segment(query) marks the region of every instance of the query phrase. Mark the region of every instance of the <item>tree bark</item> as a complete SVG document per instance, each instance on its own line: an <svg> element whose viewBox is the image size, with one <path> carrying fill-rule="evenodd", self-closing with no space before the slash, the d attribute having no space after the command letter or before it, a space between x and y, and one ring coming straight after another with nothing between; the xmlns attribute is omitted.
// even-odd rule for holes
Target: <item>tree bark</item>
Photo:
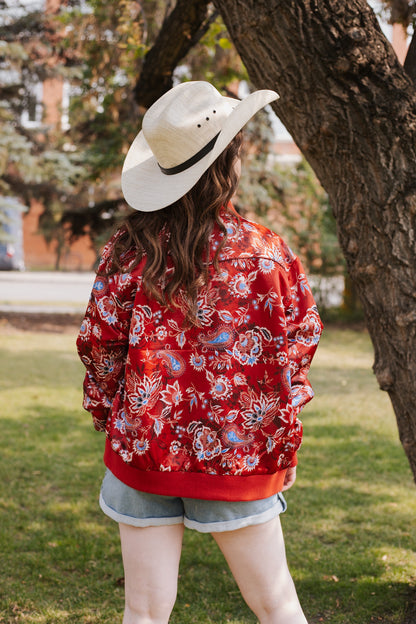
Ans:
<svg viewBox="0 0 416 624"><path fill-rule="evenodd" d="M416 94L411 81L400 65L390 45L383 35L373 12L364 0L214 0L256 88L272 88L280 93L281 98L273 107L314 169L327 192L336 218L339 238L347 262L348 270L362 301L368 328L375 350L374 370L380 387L389 393L397 419L400 438L416 480L416 169Z"/></svg>

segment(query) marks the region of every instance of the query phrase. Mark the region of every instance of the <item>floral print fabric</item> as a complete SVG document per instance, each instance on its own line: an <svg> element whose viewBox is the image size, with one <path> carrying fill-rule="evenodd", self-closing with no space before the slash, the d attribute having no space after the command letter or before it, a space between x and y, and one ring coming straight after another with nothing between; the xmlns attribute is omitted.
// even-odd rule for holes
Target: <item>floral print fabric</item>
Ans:
<svg viewBox="0 0 416 624"><path fill-rule="evenodd" d="M121 480L140 489L182 496L189 494L186 475L192 475L193 488L201 475L201 483L215 483L211 498L244 499L244 476L261 477L249 497L262 498L270 489L266 479L296 464L296 452L302 440L302 425L297 415L314 394L306 376L323 328L302 265L280 237L265 228L239 217L231 209L222 211L222 219L227 229L226 241L219 257L220 272L216 272L212 260L223 235L216 227L211 239L210 281L198 298L198 327L185 324L185 309L163 307L146 295L141 286L142 263L130 272L104 277L113 242L105 248L86 314L77 341L80 356L87 370L84 385L84 407L91 412L96 428L107 432L106 462ZM221 480L202 480L206 475L234 477L233 495L222 489ZM168 486L159 487L165 473L176 473L181 479L170 478Z"/></svg>

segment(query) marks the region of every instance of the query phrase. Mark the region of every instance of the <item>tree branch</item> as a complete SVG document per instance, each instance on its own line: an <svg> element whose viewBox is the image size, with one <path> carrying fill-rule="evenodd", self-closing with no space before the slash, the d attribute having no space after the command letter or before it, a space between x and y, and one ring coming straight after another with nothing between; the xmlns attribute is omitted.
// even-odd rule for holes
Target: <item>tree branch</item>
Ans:
<svg viewBox="0 0 416 624"><path fill-rule="evenodd" d="M409 46L404 63L404 69L408 75L411 79L414 85L416 86L416 30L414 30L410 45Z"/></svg>
<svg viewBox="0 0 416 624"><path fill-rule="evenodd" d="M134 90L134 96L137 103L146 108L173 86L172 75L174 70L180 61L205 33L214 17L208 15L209 0L178 0L175 7L165 20L154 44L145 57L142 72Z"/></svg>
<svg viewBox="0 0 416 624"><path fill-rule="evenodd" d="M407 0L388 0L386 4L390 7L391 11L390 23L399 23L403 25L403 27L407 27L411 21L414 10L414 2Z"/></svg>

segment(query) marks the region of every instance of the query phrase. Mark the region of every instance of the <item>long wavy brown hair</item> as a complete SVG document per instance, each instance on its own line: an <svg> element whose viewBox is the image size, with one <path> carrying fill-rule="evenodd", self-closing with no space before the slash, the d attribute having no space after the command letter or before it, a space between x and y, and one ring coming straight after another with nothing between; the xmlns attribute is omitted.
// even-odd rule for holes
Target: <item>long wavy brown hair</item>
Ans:
<svg viewBox="0 0 416 624"><path fill-rule="evenodd" d="M197 324L197 300L198 292L208 281L208 256L210 235L216 223L225 236L214 257L214 266L218 272L218 258L226 239L226 228L218 216L222 207L227 207L237 188L239 176L236 170L236 162L240 155L243 139L241 130L188 193L176 202L161 210L149 213L136 211L128 216L121 225L113 248L109 273L131 271L146 257L142 278L143 287L149 296L168 308L185 306L187 320L193 324ZM172 259L173 271L166 275L168 255ZM134 260L126 267L126 258L133 254Z"/></svg>

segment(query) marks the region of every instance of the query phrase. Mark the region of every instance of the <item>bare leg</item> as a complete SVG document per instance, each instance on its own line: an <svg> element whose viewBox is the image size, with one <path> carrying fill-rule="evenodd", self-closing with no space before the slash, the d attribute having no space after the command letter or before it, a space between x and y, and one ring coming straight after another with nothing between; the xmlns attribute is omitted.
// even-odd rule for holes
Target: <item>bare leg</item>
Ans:
<svg viewBox="0 0 416 624"><path fill-rule="evenodd" d="M299 602L292 578L288 569L286 559L284 541L279 516L272 520L263 524L255 525L233 531L212 534L224 555L227 561L244 599L262 624L308 624Z"/></svg>
<svg viewBox="0 0 416 624"><path fill-rule="evenodd" d="M120 534L125 577L125 608L123 624L167 624L176 599L178 573L184 527L182 524L142 528L137 528L124 524L120 524Z"/></svg>

